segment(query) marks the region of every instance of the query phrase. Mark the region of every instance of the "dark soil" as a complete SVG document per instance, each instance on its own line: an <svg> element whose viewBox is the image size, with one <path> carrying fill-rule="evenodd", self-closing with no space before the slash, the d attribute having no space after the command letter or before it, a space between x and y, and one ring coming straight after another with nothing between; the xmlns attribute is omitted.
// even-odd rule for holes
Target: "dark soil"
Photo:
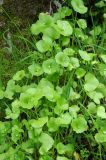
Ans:
<svg viewBox="0 0 106 160"><path fill-rule="evenodd" d="M1 6L3 7L2 12L0 18L0 27L4 27L7 23L7 21L9 17L13 19L15 19L20 22L23 26L23 27L27 25L29 23L31 23L36 20L37 17L40 12L49 12L50 8L50 0L4 0L4 4Z"/></svg>

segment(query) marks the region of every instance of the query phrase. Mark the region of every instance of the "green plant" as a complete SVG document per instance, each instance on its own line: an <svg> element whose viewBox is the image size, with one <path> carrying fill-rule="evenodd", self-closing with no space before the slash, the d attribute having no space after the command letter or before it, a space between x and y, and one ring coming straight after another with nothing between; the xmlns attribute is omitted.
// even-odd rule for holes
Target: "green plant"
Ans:
<svg viewBox="0 0 106 160"><path fill-rule="evenodd" d="M95 40L101 33L100 29L95 31L90 32L91 30L87 28L87 24L85 19L74 18L72 14L72 10L67 7L59 8L59 11L52 16L46 13L40 13L38 21L31 26L31 32L36 39L34 43L36 48L34 62L25 70L21 70L16 73L11 80L9 80L5 89L3 88L0 89L0 98L5 109L5 121L0 121L0 160L24 160L28 159L31 160L35 159L44 160L51 160L55 159L60 160L67 160L75 158L76 160L82 158L88 158L93 147L98 149L93 149L94 153L99 150L99 155L95 156L93 152L91 156L102 159L102 146L105 150L106 134L106 129L105 125L106 121L106 115L105 111L106 103L106 57L105 53L99 52L93 44ZM82 14L86 13L87 9L81 0L79 2L72 0L72 6L75 11ZM70 20L65 19L69 15ZM83 150L85 146L87 149ZM82 149L82 143L84 146Z"/></svg>

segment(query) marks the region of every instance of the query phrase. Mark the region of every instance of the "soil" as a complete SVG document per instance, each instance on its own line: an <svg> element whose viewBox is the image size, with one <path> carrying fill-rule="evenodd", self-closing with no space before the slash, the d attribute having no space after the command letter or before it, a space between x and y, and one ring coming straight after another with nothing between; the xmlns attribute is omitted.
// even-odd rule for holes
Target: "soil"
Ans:
<svg viewBox="0 0 106 160"><path fill-rule="evenodd" d="M1 12L0 21L0 27L4 27L7 23L9 17L13 19L20 20L18 21L24 25L22 26L26 26L29 23L31 23L36 20L37 17L40 12L49 12L50 6L50 0L39 0L41 1L37 0L4 0L3 3Z"/></svg>

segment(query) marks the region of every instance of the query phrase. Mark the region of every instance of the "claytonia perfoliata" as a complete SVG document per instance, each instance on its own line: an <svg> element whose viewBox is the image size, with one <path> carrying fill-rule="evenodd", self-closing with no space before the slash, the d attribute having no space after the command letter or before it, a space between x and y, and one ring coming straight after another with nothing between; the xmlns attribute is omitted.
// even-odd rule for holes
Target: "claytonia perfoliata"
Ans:
<svg viewBox="0 0 106 160"><path fill-rule="evenodd" d="M17 81L22 80L25 76L25 71L24 70L20 70L22 71L18 71L13 77L13 80Z"/></svg>
<svg viewBox="0 0 106 160"><path fill-rule="evenodd" d="M106 143L106 134L101 132L100 133L96 133L95 138L95 140L99 143Z"/></svg>
<svg viewBox="0 0 106 160"><path fill-rule="evenodd" d="M39 76L43 74L43 70L41 66L39 64L35 64L35 63L31 65L28 67L29 72L34 76Z"/></svg>
<svg viewBox="0 0 106 160"><path fill-rule="evenodd" d="M24 108L30 109L33 108L33 107L38 105L38 100L42 97L42 93L39 94L37 89L33 88L29 88L26 92L20 94L20 106Z"/></svg>
<svg viewBox="0 0 106 160"><path fill-rule="evenodd" d="M24 131L19 127L20 126L14 125L12 128L12 136L11 134L13 142L15 143L20 139L21 133L22 132Z"/></svg>
<svg viewBox="0 0 106 160"><path fill-rule="evenodd" d="M84 87L85 91L89 91L87 92L93 91L98 87L99 83L98 79L92 74L91 73L87 73L85 76L85 82Z"/></svg>
<svg viewBox="0 0 106 160"><path fill-rule="evenodd" d="M99 106L97 109L97 116L103 119L106 119L106 115L105 108L103 106Z"/></svg>
<svg viewBox="0 0 106 160"><path fill-rule="evenodd" d="M42 145L39 150L40 154L42 155L46 153L47 151L48 153L48 149L49 151L52 147L54 143L54 142L53 138L49 135L45 133L42 133L39 138L39 141Z"/></svg>
<svg viewBox="0 0 106 160"><path fill-rule="evenodd" d="M56 147L58 154L62 155L63 154L68 153L72 154L74 150L74 148L73 144L68 144L64 145L64 144L60 142L60 143L57 144Z"/></svg>
<svg viewBox="0 0 106 160"><path fill-rule="evenodd" d="M38 129L38 128L42 128L44 125L44 124L48 122L48 117L41 117L43 118L39 118L38 120L33 119L29 121L31 122L29 122L33 128Z"/></svg>
<svg viewBox="0 0 106 160"><path fill-rule="evenodd" d="M32 42L25 40L29 49L31 49L31 54L22 60L22 62L26 61L25 65L30 64L27 69L16 72L11 80L9 80L6 87L3 87L0 80L0 160L26 160L24 159L32 160L36 159L43 160L54 160L87 159L91 157L94 159L99 159L104 158L106 137L106 68L106 61L105 48L104 46L106 38L105 29L105 18L101 24L98 24L99 20L95 23L96 15L97 14L93 9L93 15L91 10L87 13L86 1L80 0L66 0L68 1L62 5L68 4L72 8L63 7L59 1L52 2L56 5L56 4L60 7L57 13L51 13L51 6L50 9L50 13L39 13L39 19L31 27L31 32L33 35ZM102 13L104 10L104 5L106 0L100 2L98 7L103 7ZM89 12L92 16L92 21L94 23L89 25ZM103 155L93 153L98 152L98 143L101 154L103 151ZM103 143L103 147L100 147L100 143Z"/></svg>
<svg viewBox="0 0 106 160"><path fill-rule="evenodd" d="M75 11L81 14L83 14L87 12L87 7L84 6L83 0L77 0L79 1L75 0L72 0L71 3L72 6Z"/></svg>
<svg viewBox="0 0 106 160"><path fill-rule="evenodd" d="M82 78L85 74L87 72L82 68L78 68L75 73L76 74L78 79Z"/></svg>
<svg viewBox="0 0 106 160"><path fill-rule="evenodd" d="M60 20L59 21L58 19L57 24L60 30L60 32L59 30L60 34L65 35L63 36L68 36L72 35L73 31L73 29L71 25L68 21Z"/></svg>
<svg viewBox="0 0 106 160"><path fill-rule="evenodd" d="M82 59L86 61L90 61L91 60L90 53L89 55L86 51L80 50L79 49L79 53Z"/></svg>
<svg viewBox="0 0 106 160"><path fill-rule="evenodd" d="M52 74L58 71L59 69L59 67L54 59L49 59L45 61L44 61L42 66L45 73L50 74Z"/></svg>
<svg viewBox="0 0 106 160"><path fill-rule="evenodd" d="M49 44L48 41L43 40L39 40L36 44L36 46L39 52L43 53L49 51L52 45L51 42Z"/></svg>
<svg viewBox="0 0 106 160"><path fill-rule="evenodd" d="M77 22L78 26L83 29L85 29L87 26L86 20L84 19L79 19Z"/></svg>
<svg viewBox="0 0 106 160"><path fill-rule="evenodd" d="M57 63L64 67L68 67L70 61L68 56L62 52L60 52L56 54L55 58Z"/></svg>
<svg viewBox="0 0 106 160"><path fill-rule="evenodd" d="M73 120L71 125L72 125L73 130L77 133L81 133L87 130L88 126L87 127L87 123L84 117L83 116L79 116L81 117L78 117Z"/></svg>

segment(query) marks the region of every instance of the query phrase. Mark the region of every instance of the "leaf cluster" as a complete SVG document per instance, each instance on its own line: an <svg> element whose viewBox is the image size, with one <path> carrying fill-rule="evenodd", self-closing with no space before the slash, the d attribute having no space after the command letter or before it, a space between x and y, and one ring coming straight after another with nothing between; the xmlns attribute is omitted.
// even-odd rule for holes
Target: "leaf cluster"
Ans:
<svg viewBox="0 0 106 160"><path fill-rule="evenodd" d="M106 104L106 54L94 49L93 42L95 37L98 38L101 32L101 26L96 26L93 30L87 29L87 23L85 19L77 19L72 17L72 9L67 7L59 8L59 11L51 16L47 13L40 13L38 21L31 26L31 32L36 39L35 44L36 52L40 57L40 59L34 60L27 70L21 70L16 73L11 80L9 80L5 89L1 88L0 91L0 97L1 101L5 102L6 107L5 112L5 122L0 120L0 160L24 160L26 159L31 160L35 159L44 160L67 160L80 157L80 156L77 152L80 138L86 138L86 141L92 141L91 148L100 144L104 144L106 141L106 129L105 125L106 121L106 110L105 112ZM85 7L82 0L72 0L71 4L74 11L83 14L87 12L87 7ZM67 20L66 16L70 16L70 20Z"/></svg>

